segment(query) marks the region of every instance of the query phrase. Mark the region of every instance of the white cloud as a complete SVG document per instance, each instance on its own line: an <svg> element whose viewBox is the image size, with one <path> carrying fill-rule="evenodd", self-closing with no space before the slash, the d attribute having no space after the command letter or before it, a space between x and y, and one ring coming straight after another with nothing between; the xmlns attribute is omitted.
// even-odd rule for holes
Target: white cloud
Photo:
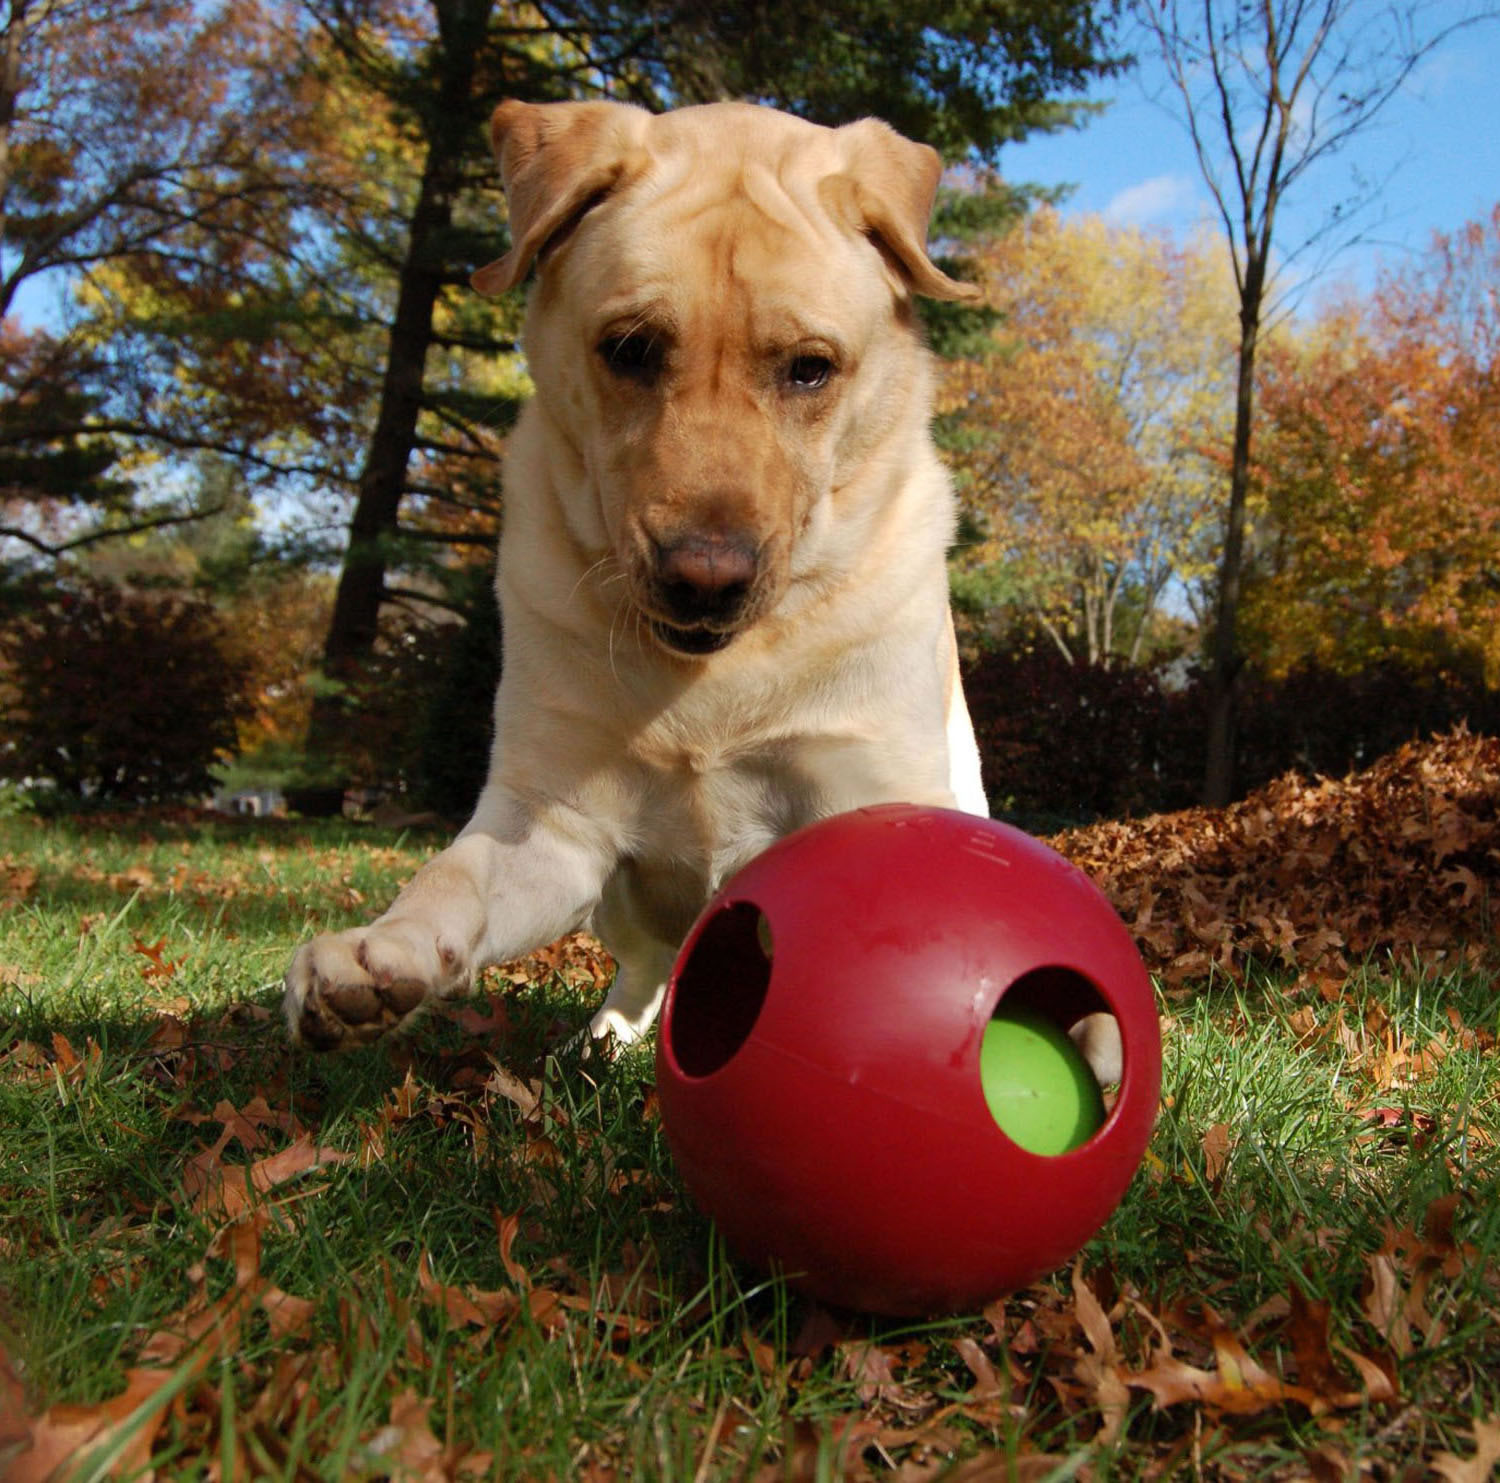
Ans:
<svg viewBox="0 0 1500 1483"><path fill-rule="evenodd" d="M1482 53L1464 47L1461 41L1457 45L1430 54L1410 75L1403 86L1404 93L1426 104L1436 106L1442 101L1445 95L1479 80L1482 74Z"/></svg>
<svg viewBox="0 0 1500 1483"><path fill-rule="evenodd" d="M1168 174L1153 177L1120 190L1109 200L1102 213L1106 220L1116 225L1143 225L1186 217L1195 218L1199 213L1199 186L1193 178L1180 174Z"/></svg>

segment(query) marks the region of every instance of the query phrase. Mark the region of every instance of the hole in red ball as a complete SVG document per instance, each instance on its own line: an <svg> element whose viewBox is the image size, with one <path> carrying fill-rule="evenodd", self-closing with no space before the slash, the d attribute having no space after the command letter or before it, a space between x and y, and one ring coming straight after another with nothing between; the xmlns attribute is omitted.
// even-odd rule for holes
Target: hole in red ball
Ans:
<svg viewBox="0 0 1500 1483"><path fill-rule="evenodd" d="M1088 1142L1102 1127L1108 1113L1102 1087L1120 1080L1118 1027L1113 1023L1109 1004L1087 977L1069 968L1046 967L1028 972L1011 985L997 1005L983 1039L980 1056L981 1083L989 1109L1001 1131L1015 1143L1033 1153L1052 1156L1073 1151Z"/></svg>
<svg viewBox="0 0 1500 1483"><path fill-rule="evenodd" d="M996 1014L1003 1009L1023 1008L1043 1016L1065 1032L1090 1015L1111 1013L1111 1005L1091 980L1078 970L1057 966L1044 966L1023 974L1007 989L996 1007Z"/></svg>
<svg viewBox="0 0 1500 1483"><path fill-rule="evenodd" d="M771 928L763 912L751 902L736 902L723 907L705 924L676 977L672 1012L667 1028L670 1052L683 1073L690 1077L707 1077L725 1066L750 1036L764 1003L772 972Z"/></svg>

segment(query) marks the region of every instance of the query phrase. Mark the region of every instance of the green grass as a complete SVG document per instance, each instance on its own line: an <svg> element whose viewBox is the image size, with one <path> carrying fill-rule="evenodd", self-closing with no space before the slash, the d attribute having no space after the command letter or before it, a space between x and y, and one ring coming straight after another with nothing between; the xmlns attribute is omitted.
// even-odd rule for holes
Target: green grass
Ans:
<svg viewBox="0 0 1500 1483"><path fill-rule="evenodd" d="M1471 1455L1475 1422L1500 1413L1500 1127L1494 1045L1499 1001L1486 974L1373 963L1330 996L1294 996L1273 980L1211 984L1164 1005L1164 1108L1146 1161L1116 1216L1083 1253L1082 1268L1106 1311L1111 1355L1087 1338L1068 1271L979 1314L915 1324L831 1315L734 1263L680 1189L655 1111L649 1050L601 1063L561 1050L600 992L577 959L518 983L492 973L468 1010L494 1022L487 1033L437 1016L411 1041L331 1060L290 1051L278 1017L279 973L306 933L368 918L439 842L331 825L0 819L0 1330L27 1407L55 1428L89 1415L115 1422L73 1464L83 1478L148 1436L157 1477L695 1479L985 1476L1115 1479L1309 1477L1415 1477L1442 1450ZM301 1135L344 1157L257 1194L230 1233L212 1180L292 1147ZM1239 1351L1303 1396L1255 1403L1224 1385ZM1127 1381L1128 1409L1110 1442L1100 1362ZM497 1063L542 1093L529 1114L491 1079ZM226 1104L254 1118L253 1149L220 1140ZM1217 1391L1178 1395L1187 1366L1218 1378ZM142 1371L154 1394L123 1411L116 1400ZM27 1458L0 1425L0 1474ZM303 1301L273 1323L275 1291ZM514 1221L514 1244L502 1251L496 1217Z"/></svg>

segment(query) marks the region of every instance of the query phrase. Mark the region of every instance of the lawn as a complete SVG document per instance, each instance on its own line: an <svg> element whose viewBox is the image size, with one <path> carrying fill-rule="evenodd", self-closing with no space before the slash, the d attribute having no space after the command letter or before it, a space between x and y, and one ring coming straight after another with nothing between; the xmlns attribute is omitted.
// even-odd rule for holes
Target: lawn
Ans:
<svg viewBox="0 0 1500 1483"><path fill-rule="evenodd" d="M477 994L394 1045L329 1060L290 1050L278 1019L279 977L292 947L310 931L364 920L440 841L347 825L228 821L182 816L0 820L0 1469L7 1482L113 1476L170 1479L942 1479L1488 1479L1500 1449L1500 1140L1494 963L1484 950L1369 948L1354 960L1240 962L1202 943L1154 945L1139 910L1129 911L1158 975L1165 1053L1162 1111L1146 1158L1119 1211L1069 1268L978 1313L907 1323L828 1312L733 1262L682 1190L663 1141L648 1049L602 1063L563 1048L603 993L610 965L586 938L484 977ZM1479 938L1490 928L1487 890L1460 882ZM902 1169L890 1168L889 1200L903 1201Z"/></svg>

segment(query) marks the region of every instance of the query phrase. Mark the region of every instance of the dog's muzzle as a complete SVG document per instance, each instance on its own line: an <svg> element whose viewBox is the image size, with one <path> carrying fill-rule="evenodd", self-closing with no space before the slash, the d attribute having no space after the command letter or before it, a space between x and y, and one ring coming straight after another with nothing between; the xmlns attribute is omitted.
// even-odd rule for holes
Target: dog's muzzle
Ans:
<svg viewBox="0 0 1500 1483"><path fill-rule="evenodd" d="M746 619L761 567L757 545L747 537L735 534L695 534L670 542L656 541L652 591L651 629L658 641L673 651L695 656L713 653L727 645Z"/></svg>

